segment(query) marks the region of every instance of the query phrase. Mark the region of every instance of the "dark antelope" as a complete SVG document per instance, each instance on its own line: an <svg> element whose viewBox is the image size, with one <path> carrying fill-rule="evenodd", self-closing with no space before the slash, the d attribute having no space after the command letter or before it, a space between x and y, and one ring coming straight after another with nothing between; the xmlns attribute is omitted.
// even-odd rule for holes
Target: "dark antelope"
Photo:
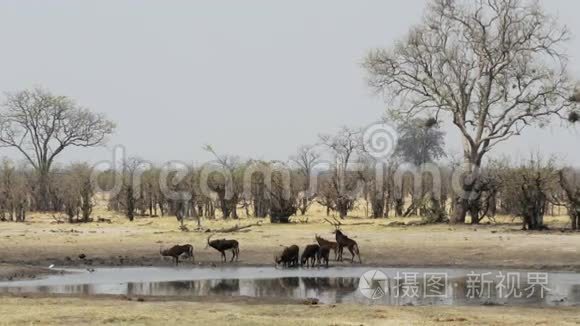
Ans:
<svg viewBox="0 0 580 326"><path fill-rule="evenodd" d="M186 254L187 256L192 258L192 262L196 261L195 260L193 252L193 246L189 244L184 244L186 245L176 245L168 249L162 250L160 247L160 254L164 257L172 257L174 260L176 265L180 264L179 263L179 258L182 254Z"/></svg>
<svg viewBox="0 0 580 326"><path fill-rule="evenodd" d="M321 246L318 252L317 253L317 262L319 266L324 263L327 268L329 263L329 258L330 248L328 247Z"/></svg>
<svg viewBox="0 0 580 326"><path fill-rule="evenodd" d="M356 241L351 239L343 233L340 229L340 225L341 225L340 221L335 219L335 222L329 221L328 219L324 219L329 223L335 227L335 229L333 232L335 235L336 241L338 245L338 260L340 261L344 260L342 256L344 247L348 249L352 256L351 259L351 263L354 262L355 255L359 257L359 263L363 264L362 261L358 245Z"/></svg>
<svg viewBox="0 0 580 326"><path fill-rule="evenodd" d="M351 263L354 262L355 254L359 259L359 263L363 264L362 261L358 245L355 240L350 239L349 237L345 235L338 229L333 232L335 233L337 242L339 247L338 252L338 256L340 261L344 260L342 256L343 252L343 248L346 247L352 255L351 259Z"/></svg>
<svg viewBox="0 0 580 326"><path fill-rule="evenodd" d="M312 245L307 245L304 250L301 257L301 265L308 267L308 266L313 267L314 267L317 260L317 255L321 247L317 244L310 244Z"/></svg>
<svg viewBox="0 0 580 326"><path fill-rule="evenodd" d="M338 246L337 242L327 240L323 238L316 234L315 237L316 240L320 246L321 247L326 247L333 250L334 254L334 259L337 260L337 254Z"/></svg>
<svg viewBox="0 0 580 326"><path fill-rule="evenodd" d="M210 235L207 240L207 246L211 247L220 252L222 257L223 262L227 262L225 251L230 250L232 251L232 257L230 261L231 263L235 259L237 262L239 255L239 244L237 240L229 240L223 239L209 240L214 235Z"/></svg>
<svg viewBox="0 0 580 326"><path fill-rule="evenodd" d="M282 264L283 267L294 267L298 266L299 256L299 247L295 245L290 245L292 246L286 247L282 250L282 252L275 256L275 260L276 266Z"/></svg>

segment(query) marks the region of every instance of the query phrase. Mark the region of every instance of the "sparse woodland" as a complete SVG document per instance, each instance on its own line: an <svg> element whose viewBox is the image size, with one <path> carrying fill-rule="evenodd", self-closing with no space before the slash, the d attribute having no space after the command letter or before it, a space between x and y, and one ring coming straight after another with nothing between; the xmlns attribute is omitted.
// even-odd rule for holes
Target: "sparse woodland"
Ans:
<svg viewBox="0 0 580 326"><path fill-rule="evenodd" d="M205 219L237 219L243 216L270 218L272 222L308 222L303 218L314 203L324 206L327 214L346 219L355 207L363 207L368 217L377 218L421 216L425 223L480 223L501 214L521 219L523 229L540 230L547 228L542 218L557 211L570 215L570 229L578 229L580 221L580 170L562 164L555 158L535 154L522 161L499 159L491 154L496 145L523 134L528 126L545 126L553 120L565 121L562 127L573 128L578 119L577 102L580 97L565 69L567 57L563 46L569 38L569 32L535 2L512 0L497 0L468 3L443 0L433 0L422 21L392 48L370 50L364 64L371 85L387 98L389 122L397 127L398 142L386 158L376 159L365 140L363 128L344 127L334 134L321 135L310 144L301 146L284 161L263 161L223 154L209 146L204 147L214 158L211 163L172 170L149 164L144 159L130 158L117 170L99 171L97 179L90 165L83 163L61 166L55 163L62 152L74 147L88 148L104 144L116 127L112 121L79 105L71 99L42 89L33 89L7 94L0 112L0 146L16 150L21 159L4 159L0 166L0 221L24 222L28 212L39 211L65 217L68 223L91 222L95 195L99 189L109 191L108 209L124 214L131 221L142 216L158 217L173 216L182 226L186 219L196 220L199 228ZM458 129L464 145L462 156L459 160L445 152L444 127ZM427 167L437 165L437 174ZM459 191L455 186L459 174Z"/></svg>

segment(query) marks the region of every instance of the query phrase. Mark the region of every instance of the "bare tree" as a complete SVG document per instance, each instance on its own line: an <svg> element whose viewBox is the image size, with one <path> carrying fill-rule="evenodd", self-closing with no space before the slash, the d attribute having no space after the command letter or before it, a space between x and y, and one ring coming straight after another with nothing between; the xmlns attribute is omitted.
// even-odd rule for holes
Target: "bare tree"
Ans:
<svg viewBox="0 0 580 326"><path fill-rule="evenodd" d="M356 200L354 193L358 185L358 181L359 175L354 171L350 171L350 164L355 160L358 153L363 150L362 138L360 130L344 127L335 135L320 135L321 142L331 153L334 159L334 163L332 166L332 177L328 182L330 193L333 193L334 201L334 208L338 211L341 218L345 218L350 210L354 208L354 204Z"/></svg>
<svg viewBox="0 0 580 326"><path fill-rule="evenodd" d="M29 195L30 189L26 175L23 169L17 169L11 161L4 159L0 167L0 221L10 221L25 222L26 212L29 208Z"/></svg>
<svg viewBox="0 0 580 326"><path fill-rule="evenodd" d="M366 211L368 216L368 206L370 203L370 209L372 214L372 218L379 218L388 217L390 206L394 198L394 185L393 178L396 168L396 161L394 158L384 162L378 162L375 158L370 155L361 155L358 161L362 168L358 172L359 178L364 184L363 194L366 201L367 207Z"/></svg>
<svg viewBox="0 0 580 326"><path fill-rule="evenodd" d="M110 198L109 206L119 211L122 211L128 219L132 222L135 216L136 210L139 206L141 201L143 201L140 190L143 188L140 184L142 173L147 169L145 161L139 158L132 157L124 160L122 167L122 171L117 171L114 173L119 173L122 181L122 185L120 190L115 197ZM140 189L136 189L138 185Z"/></svg>
<svg viewBox="0 0 580 326"><path fill-rule="evenodd" d="M91 175L92 169L88 164L84 163L78 164L73 164L70 169L70 173L74 176L78 185L78 194L80 198L80 214L83 222L89 222L95 204L94 201L95 187L91 180Z"/></svg>
<svg viewBox="0 0 580 326"><path fill-rule="evenodd" d="M67 97L54 95L47 91L38 88L31 90L26 90L11 94L7 94L4 111L0 113L0 146L11 147L19 151L34 168L38 175L38 183L37 208L41 210L47 210L51 209L49 201L49 174L55 158L68 147L91 147L99 145L105 141L105 137L113 132L115 125L100 114L96 114L79 106L73 101Z"/></svg>
<svg viewBox="0 0 580 326"><path fill-rule="evenodd" d="M558 203L554 195L558 192L559 186L558 181L558 171L556 168L555 159L544 160L538 155L533 155L529 160L524 162L518 166L512 167L508 164L504 164L495 168L500 170L496 172L503 204L506 208L508 213L521 218L523 223L523 229L534 230L541 230L546 229L544 222L544 216L546 208L549 203Z"/></svg>
<svg viewBox="0 0 580 326"><path fill-rule="evenodd" d="M242 188L243 168L238 157L225 155L218 155L216 151L209 145L205 145L204 149L214 155L216 164L221 169L223 173L213 173L207 182L210 183L210 188L217 193L221 210L223 214L223 218L226 219L230 217L234 219L238 219L237 208L238 204L241 200L240 195L243 189Z"/></svg>
<svg viewBox="0 0 580 326"><path fill-rule="evenodd" d="M394 154L399 157L405 162L413 163L418 167L425 163L431 162L445 157L445 153L444 149L445 145L444 132L440 129L438 125L428 126L425 119L416 118L404 121L398 125L397 131L399 135L397 145Z"/></svg>
<svg viewBox="0 0 580 326"><path fill-rule="evenodd" d="M444 150L445 142L444 138L445 134L440 128L439 124L435 123L428 119L414 118L409 120L403 121L397 126L398 140L394 153L401 161L415 165L416 168L422 169L424 164L433 162L439 159L444 158L446 154ZM417 213L419 209L426 211L433 211L426 206L437 206L439 199L430 197L429 201L425 198L427 194L426 190L431 188L426 186L427 179L422 175L420 193L416 193L413 177L406 175L402 180L403 184L399 192L399 205L404 204L404 199L408 193L411 199L411 204L405 212L400 212L405 216ZM437 211L440 211L439 207L435 207ZM402 210L401 206L398 210ZM437 218L433 220L441 220Z"/></svg>
<svg viewBox="0 0 580 326"><path fill-rule="evenodd" d="M299 148L296 155L290 158L296 164L301 181L302 191L299 196L298 210L299 208L301 215L305 215L307 210L314 201L316 194L311 193L310 185L310 180L315 166L318 162L320 158L320 153L312 146L306 145Z"/></svg>
<svg viewBox="0 0 580 326"><path fill-rule="evenodd" d="M273 161L268 163L271 169L271 181L269 187L266 188L269 194L270 202L270 218L271 222L288 223L291 216L296 214L297 208L296 206L298 193L298 188L292 182L291 174L285 176L284 172L276 169L276 166L283 164L280 162ZM287 172L291 172L288 169Z"/></svg>
<svg viewBox="0 0 580 326"><path fill-rule="evenodd" d="M580 226L580 174L578 171L574 171L570 169L570 171L560 170L559 173L559 182L561 187L563 191L563 195L561 201L564 202L567 209L570 220L572 230L577 230Z"/></svg>
<svg viewBox="0 0 580 326"><path fill-rule="evenodd" d="M536 1L518 0L463 1L453 0L432 0L429 5L422 23L411 29L408 35L391 49L371 51L366 59L365 65L370 75L370 84L385 93L390 100L401 100L401 105L390 106L389 112L395 117L403 119L418 116L428 117L437 120L440 115L451 120L460 133L463 141L464 171L471 176L464 181L465 192L469 193L470 186L475 180L484 155L496 145L520 133L528 126L546 124L551 118L575 107L568 99L574 88L566 73L566 54L562 51L569 36L568 30L560 26L555 18L546 14ZM469 196L463 196L457 200L452 222L463 223L470 204Z"/></svg>

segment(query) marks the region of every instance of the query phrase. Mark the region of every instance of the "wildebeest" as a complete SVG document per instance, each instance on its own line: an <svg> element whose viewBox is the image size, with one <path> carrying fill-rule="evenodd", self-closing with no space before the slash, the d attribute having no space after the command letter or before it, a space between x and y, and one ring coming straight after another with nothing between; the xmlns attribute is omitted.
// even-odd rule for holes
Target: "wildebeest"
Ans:
<svg viewBox="0 0 580 326"><path fill-rule="evenodd" d="M298 266L299 256L299 247L296 245L292 245L284 248L280 253L275 256L275 261L276 265L278 265L282 264L283 267L293 267Z"/></svg>
<svg viewBox="0 0 580 326"><path fill-rule="evenodd" d="M310 264L310 267L314 267L316 261L318 250L319 252L320 246L317 244L310 244L312 245L307 245L304 250L301 257L301 265L308 267Z"/></svg>
<svg viewBox="0 0 580 326"><path fill-rule="evenodd" d="M329 258L330 248L328 247L320 246L320 247L317 253L317 262L319 266L324 263L327 268L329 263Z"/></svg>
<svg viewBox="0 0 580 326"><path fill-rule="evenodd" d="M209 240L214 235L210 235L207 240L207 245L215 249L221 253L222 258L223 262L227 262L225 251L230 250L232 251L232 257L230 261L232 263L234 259L238 260L239 254L239 244L237 240L229 240L223 239Z"/></svg>
<svg viewBox="0 0 580 326"><path fill-rule="evenodd" d="M358 244L347 236L342 233L339 228L336 228L334 232L335 233L338 246L338 258L341 262L342 260L343 248L346 247L350 252L352 256L351 259L351 263L354 262L355 255L358 255L359 259L359 263L362 263L362 258L361 260Z"/></svg>
<svg viewBox="0 0 580 326"><path fill-rule="evenodd" d="M337 260L338 260L337 252L338 248L338 246L337 242L327 240L323 238L316 234L315 236L316 240L321 247L328 247L328 248L333 250L334 252L334 259Z"/></svg>
<svg viewBox="0 0 580 326"><path fill-rule="evenodd" d="M168 249L162 250L160 247L160 252L161 256L166 257L172 257L175 262L176 265L180 264L179 263L179 258L182 254L186 254L188 257L192 258L192 262L196 261L195 260L193 250L193 246L189 244L184 244L186 245L176 245Z"/></svg>

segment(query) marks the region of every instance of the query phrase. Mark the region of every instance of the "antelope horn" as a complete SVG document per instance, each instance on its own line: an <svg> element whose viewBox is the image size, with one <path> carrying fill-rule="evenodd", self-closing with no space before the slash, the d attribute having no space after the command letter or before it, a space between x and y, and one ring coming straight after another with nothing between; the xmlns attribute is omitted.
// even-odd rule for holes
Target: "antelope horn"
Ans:
<svg viewBox="0 0 580 326"><path fill-rule="evenodd" d="M325 221L331 225L335 226L335 223L331 221L326 218L324 218L324 222Z"/></svg>

